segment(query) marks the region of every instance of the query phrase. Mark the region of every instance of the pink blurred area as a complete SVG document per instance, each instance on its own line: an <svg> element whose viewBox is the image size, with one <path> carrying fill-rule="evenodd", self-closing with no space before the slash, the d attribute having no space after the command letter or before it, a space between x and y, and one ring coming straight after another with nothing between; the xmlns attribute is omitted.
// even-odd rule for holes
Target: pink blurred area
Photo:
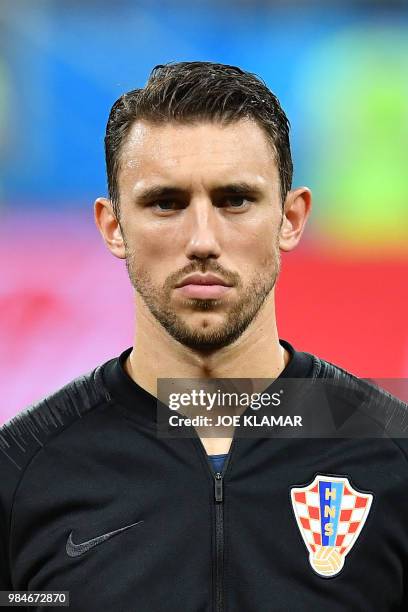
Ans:
<svg viewBox="0 0 408 612"><path fill-rule="evenodd" d="M90 209L84 214L75 213L50 216L49 212L36 215L5 215L3 219L3 240L0 245L2 267L0 291L1 331L0 365L2 397L0 408L0 423L5 422L22 409L60 387L71 379L116 355L132 344L134 323L133 298L124 263L108 254L95 227ZM283 256L282 271L277 290L277 312L280 337L289 341L299 349L315 353L363 377L390 378L408 377L408 329L406 324L408 291L406 280L408 276L408 258L370 259L366 256L341 258L305 245L294 252Z"/></svg>
<svg viewBox="0 0 408 612"><path fill-rule="evenodd" d="M9 216L3 220L3 240L0 245L2 268L0 292L1 328L0 370L2 395L0 410L0 422L4 422L23 408L63 385L74 377L89 370L120 352L133 343L133 298L123 261L114 258L107 252L92 219L92 212L85 216L77 214L51 217L48 212L34 216Z"/></svg>

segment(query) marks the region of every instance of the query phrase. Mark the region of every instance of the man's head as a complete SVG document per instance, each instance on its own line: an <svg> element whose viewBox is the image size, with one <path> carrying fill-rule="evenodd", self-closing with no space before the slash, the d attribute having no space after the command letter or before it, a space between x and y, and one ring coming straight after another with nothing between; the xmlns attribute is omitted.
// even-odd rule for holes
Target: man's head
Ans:
<svg viewBox="0 0 408 612"><path fill-rule="evenodd" d="M274 154L279 173L282 203L291 187L293 171L289 139L289 122L277 98L258 77L237 67L207 62L182 62L174 64L160 65L154 68L144 88L133 90L122 95L113 105L109 117L106 130L105 143L106 164L109 194L116 213L119 217L120 190L118 183L118 175L121 163L121 151L134 121L141 120L156 124L172 122L185 123L194 123L201 121L229 123L245 118L254 120L264 131L269 141Z"/></svg>
<svg viewBox="0 0 408 612"><path fill-rule="evenodd" d="M111 251L117 256L125 259L132 284L151 314L174 339L196 350L215 350L232 343L247 329L271 294L279 271L279 250L291 250L298 243L310 206L310 192L304 188L291 192L292 168L287 119L277 99L257 77L234 67L202 62L192 62L155 67L145 88L126 93L113 105L108 122L105 141L109 199L99 198L95 204L96 221ZM229 285L228 289L199 290L177 287L187 275L214 273Z"/></svg>

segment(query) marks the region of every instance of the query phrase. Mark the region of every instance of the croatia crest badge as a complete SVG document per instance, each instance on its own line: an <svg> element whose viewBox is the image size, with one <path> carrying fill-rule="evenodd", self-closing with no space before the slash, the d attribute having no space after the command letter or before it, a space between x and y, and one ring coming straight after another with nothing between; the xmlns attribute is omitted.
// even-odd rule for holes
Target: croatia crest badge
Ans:
<svg viewBox="0 0 408 612"><path fill-rule="evenodd" d="M360 492L354 489L346 477L317 475L310 485L302 487L296 486L291 489L291 499L296 520L301 534L309 554L310 564L317 574L324 577L331 577L337 575L343 568L346 556L354 545L363 527L369 513L373 498L373 494Z"/></svg>

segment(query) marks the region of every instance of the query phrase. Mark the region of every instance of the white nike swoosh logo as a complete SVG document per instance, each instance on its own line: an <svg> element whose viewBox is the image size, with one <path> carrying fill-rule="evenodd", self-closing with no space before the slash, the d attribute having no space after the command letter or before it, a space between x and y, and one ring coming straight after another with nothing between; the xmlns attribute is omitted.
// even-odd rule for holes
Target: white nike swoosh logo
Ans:
<svg viewBox="0 0 408 612"><path fill-rule="evenodd" d="M116 530L101 535L84 542L83 542L77 544L73 542L72 538L73 530L69 535L66 545L66 551L69 557L76 557L81 555L85 553L90 549L118 534L134 526L143 522L143 520L139 521L125 526Z"/></svg>

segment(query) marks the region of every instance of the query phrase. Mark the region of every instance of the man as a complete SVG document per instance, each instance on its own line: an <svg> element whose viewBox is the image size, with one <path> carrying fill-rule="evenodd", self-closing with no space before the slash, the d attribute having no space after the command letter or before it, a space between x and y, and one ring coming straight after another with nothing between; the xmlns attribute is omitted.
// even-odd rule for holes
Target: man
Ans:
<svg viewBox="0 0 408 612"><path fill-rule="evenodd" d="M282 391L289 379L336 382L336 414L341 426L363 404L405 415L406 406L386 393L363 384L344 371L279 339L276 323L274 289L279 272L281 251L291 251L298 244L311 208L311 192L305 187L291 189L292 173L288 121L276 97L257 77L232 66L202 62L187 62L155 67L145 88L126 93L112 106L105 139L109 197L95 200L95 220L107 246L115 256L125 260L135 293L137 321L133 346L14 418L1 429L1 590L69 591L71 609L78 611L100 610L150 612L265 612L295 610L382 611L407 609L408 475L406 440L377 435L331 437L200 435L190 427L190 437L158 436L159 413L170 416L170 408L157 405L158 379L273 379L270 389Z"/></svg>

